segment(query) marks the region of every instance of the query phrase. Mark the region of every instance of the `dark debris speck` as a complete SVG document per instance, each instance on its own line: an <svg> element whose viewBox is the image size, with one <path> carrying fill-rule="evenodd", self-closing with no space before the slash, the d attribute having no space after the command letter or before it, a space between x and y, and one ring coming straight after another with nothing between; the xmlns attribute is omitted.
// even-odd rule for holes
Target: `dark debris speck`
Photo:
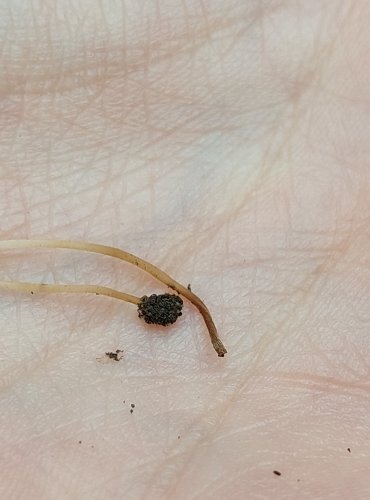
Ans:
<svg viewBox="0 0 370 500"><path fill-rule="evenodd" d="M280 472L276 470L274 470L273 473L278 476L281 476L281 472Z"/></svg>
<svg viewBox="0 0 370 500"><path fill-rule="evenodd" d="M116 352L106 352L105 354L107 357L116 361L119 361L123 356L123 351L119 349L117 349Z"/></svg>

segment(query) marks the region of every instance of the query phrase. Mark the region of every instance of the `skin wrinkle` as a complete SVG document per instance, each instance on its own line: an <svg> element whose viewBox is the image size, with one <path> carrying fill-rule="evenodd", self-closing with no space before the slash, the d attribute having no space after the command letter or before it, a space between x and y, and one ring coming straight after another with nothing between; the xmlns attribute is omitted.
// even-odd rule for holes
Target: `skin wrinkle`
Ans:
<svg viewBox="0 0 370 500"><path fill-rule="evenodd" d="M320 264L315 267L311 273L307 275L301 284L300 289L300 299L296 304L292 311L276 325L276 328L262 335L253 347L254 356L253 360L253 364L257 370L260 363L264 356L264 353L268 350L268 346L274 341L275 349L278 349L280 343L284 341L284 333L291 321L292 316L297 315L297 310L302 310L304 305L309 299L309 295L311 291L311 297L314 297L313 291L321 276L324 270L326 274L334 269L336 262L332 255L329 254ZM311 311L307 311L307 315L308 317ZM277 332L281 332L279 337L277 336ZM294 294L297 298L298 293Z"/></svg>
<svg viewBox="0 0 370 500"><path fill-rule="evenodd" d="M70 187L77 190L74 193L76 197L80 197L94 190L98 192L101 188L101 178L97 179L94 184L90 184L85 187L81 187L85 176L82 176ZM24 200L23 208L28 215L31 202L26 195L23 186L25 185L29 185L29 180L27 175L22 179L15 179L15 183L19 181L19 185L17 187L19 190L21 199ZM63 177L55 170L49 180L54 184L60 186L63 179ZM43 208L48 201L44 200L39 202L36 200L32 200L32 206L39 210ZM55 202L61 202L64 198L66 193L64 189L62 193L55 194ZM116 184L120 179L118 171L112 179L112 183ZM42 185L42 181L40 178L40 182L36 185ZM6 176L2 177L5 181ZM65 180L66 174L64 174L64 180ZM72 173L71 177L75 175Z"/></svg>
<svg viewBox="0 0 370 500"><path fill-rule="evenodd" d="M73 318L70 321L67 313L66 315L66 309L68 306L68 302L58 301L58 306L60 307L63 317L68 323L68 327L67 334L64 340L57 345L53 344L53 348L57 351L58 354L63 355L66 350L66 341L68 341L74 337L77 331L78 315L77 311ZM40 281L43 283L50 281L55 283L59 283L63 281L63 277L60 273L56 274L55 255L51 254L47 262L48 273L44 275ZM91 315L89 318L89 322L87 326L89 330L92 326L92 323L97 321L95 315ZM47 319L51 314L51 309L46 309L46 317L44 321L44 328L46 329L48 323ZM75 263L73 266L75 280L77 278L76 265ZM46 357L49 357L49 341L47 345ZM53 280L49 280L50 273L53 277Z"/></svg>
<svg viewBox="0 0 370 500"><path fill-rule="evenodd" d="M68 348L68 343L66 342L67 338L61 338L58 342L53 344L53 349L50 349L50 345L47 344L42 348L29 353L28 357L22 356L22 365L15 363L11 366L11 375L8 367L0 372L0 390L4 395L9 389L17 387L20 383L32 377L37 378L38 374L42 372L59 359L63 355L63 351ZM17 310L17 318L19 318L19 314ZM35 354L37 354L37 358L35 360ZM23 335L23 329L21 330Z"/></svg>
<svg viewBox="0 0 370 500"><path fill-rule="evenodd" d="M305 302L309 296L309 292L311 291L311 297L315 297L312 291L321 276L325 275L332 274L337 266L337 262L347 254L351 247L353 240L353 235L348 233L346 240L342 241L337 247L340 251L339 255L335 258L335 254L329 253L320 265L315 268L311 275L311 280L309 274L301 286L301 296L302 298L298 303L296 310L293 310L290 317L288 315L284 321L279 324L274 332L263 336L259 339L258 343L253 350L257 352L257 357L253 358L256 365L256 369L258 369L258 358L263 355L271 342L273 335L274 339L275 348L279 347L275 333L281 331L280 341L283 341L283 332L286 330L285 325L289 324L288 321L291 322L292 316L295 315L298 307L302 309L304 303L303 298ZM313 306L313 300L311 299L311 308L307 311L306 316L307 317L311 316L313 312L311 309ZM320 349L314 349L314 345L311 343L312 350L316 352L320 353ZM327 357L326 360L326 364L330 364ZM298 296L296 292L294 296ZM311 341L309 337L307 341Z"/></svg>
<svg viewBox="0 0 370 500"><path fill-rule="evenodd" d="M266 177L272 174L272 166L273 164L267 156L267 152L265 158L260 167L259 174L255 180L253 185L250 178L248 180L249 189L242 196L239 200L234 196L233 199L233 203L231 206L227 205L229 213L233 219L236 217L243 208L244 210L248 200L253 193L257 193L264 182L266 185ZM223 225L227 225L229 223L230 215L225 217L226 214L222 214L218 219L212 218L212 226L217 229L219 233ZM203 240L209 239L209 233L210 227L208 226L206 232L205 230L200 234L204 234ZM280 145L280 151L284 145L284 144ZM293 127L288 131L292 133ZM224 223L221 218L221 217L224 217ZM285 137L289 137L288 132ZM249 171L247 172L247 176L249 177ZM273 140L269 143L273 144Z"/></svg>
<svg viewBox="0 0 370 500"><path fill-rule="evenodd" d="M313 116L314 111L315 109L313 105L310 112L308 110L307 130L306 136L308 139L309 135L309 131L314 129ZM334 51L335 45L338 41L340 39L339 34L332 41L332 42L326 52L330 52ZM316 85L314 94L312 95L314 96L316 101L318 100L319 92L322 90L319 85ZM312 144L311 143L312 148L316 147L316 145ZM322 59L322 64L324 64L324 59Z"/></svg>
<svg viewBox="0 0 370 500"><path fill-rule="evenodd" d="M85 69L84 85L97 84L122 78L122 44L116 46L112 43L110 47L110 63L106 61L105 46L102 47L102 57L97 59L96 55L98 51L95 45L93 55L94 60L89 62L90 55L81 54L81 56L74 54L69 61L69 69L63 69L63 80L59 75L57 81L48 76L48 72L42 71L39 64L43 64L47 71L50 67L50 63L47 57L40 58L36 57L37 73L24 71L25 77L21 78L20 83L12 82L12 86L8 89L0 84L0 90L4 96L17 95L13 87L19 88L19 94L23 94L23 86L27 81L27 95L40 95L40 83L44 86L43 92L48 92L52 89L56 92L63 93L73 90L77 84L67 83L68 79L73 82L75 76L79 75L81 63ZM189 35L185 25L184 30L177 33L175 39L176 45L170 45L171 52L167 53L168 41L162 33L152 35L150 46L150 54L159 54L151 59L151 64L157 64L171 58L174 53L182 55L188 54L194 56L194 45L190 43L190 48L186 45ZM213 33L231 29L242 22L243 16L234 13L229 7L226 15L221 15L213 21L208 21L206 28L201 24L199 28L195 28L193 23L194 32L190 38L197 41L196 50L205 45L209 35L208 31L211 26ZM144 59L137 63L137 52L134 47L132 51L133 58L127 60L123 60L125 75L137 72L145 68L146 59L144 54ZM102 66L107 68L103 76L97 76L98 71ZM139 35L139 40L147 38L149 33L142 31ZM29 56L28 61L29 67L33 67L34 62ZM55 61L55 54L51 50L49 58ZM45 42L45 46L53 47L50 39ZM4 64L7 65L7 56L3 55ZM10 76L17 79L16 73ZM34 84L34 89L29 85ZM128 54L127 49L123 53ZM177 21L182 19L181 15ZM9 63L13 60L9 58ZM172 30L171 35L175 34ZM7 80L9 81L9 74Z"/></svg>
<svg viewBox="0 0 370 500"><path fill-rule="evenodd" d="M311 392L325 393L330 395L339 394L347 395L358 398L364 401L370 401L370 385L366 383L344 381L337 378L321 375L313 375L308 372L296 372L292 374L283 372L277 372L276 374L282 381L286 381L292 387L308 388Z"/></svg>
<svg viewBox="0 0 370 500"><path fill-rule="evenodd" d="M326 276L332 274L341 258L343 259L342 252L338 255L337 259L334 259L334 255L332 252L323 262L312 274L317 277L317 280L313 280L310 285L312 289L314 285L320 278L320 276ZM312 352L318 353L322 355L324 359L324 365L335 367L329 360L327 356L324 357L324 355L322 351L314 345L309 336L306 341L310 342ZM310 317L313 313L312 309L313 305L313 300L311 300L312 303L310 309L306 312L306 317ZM309 297L309 290L307 287L307 280L305 286L302 286L302 290L306 290L305 293L305 297ZM346 243L346 247L341 251L347 252L350 247L350 243ZM283 325L280 325L277 331L285 331ZM315 297L313 293L311 293L311 297ZM304 304L302 302L302 307ZM303 318L301 322L303 323ZM261 349L258 350L261 352ZM356 372L352 372L353 374ZM342 247L343 249L343 242Z"/></svg>
<svg viewBox="0 0 370 500"><path fill-rule="evenodd" d="M231 390L227 391L222 402L218 407L210 409L208 405L205 405L206 410L202 412L191 427L194 429L196 425L202 423L207 419L207 415L211 414L214 424L209 426L207 431L202 432L197 440L194 440L194 444L187 449L186 461L184 460L181 465L181 469L174 471L174 458L172 455L171 459L164 459L157 469L154 472L148 482L148 486L143 496L143 500L149 498L153 491L155 491L156 485L165 474L165 472L169 473L169 469L176 478L166 485L167 498L172 498L178 488L181 481L192 464L191 457L203 450L204 446L207 442L212 442L213 436L217 436L223 422L232 410L232 401L237 399L237 397L251 382L252 377L247 377L240 383L235 382L236 378L234 378L234 384L228 384ZM166 471L166 461L169 464Z"/></svg>
<svg viewBox="0 0 370 500"><path fill-rule="evenodd" d="M174 132L176 132L176 129L174 129Z"/></svg>
<svg viewBox="0 0 370 500"><path fill-rule="evenodd" d="M100 191L97 197L96 196L96 201L95 205L92 209L92 213L93 217L90 221L85 227L85 239L87 239L88 234L90 234L91 227L95 217L99 214L100 210L104 207L105 203L104 203L107 196L111 194L109 188L109 184L113 184L110 182L111 174L111 170L112 169L108 168L105 174L105 178L103 180L100 185Z"/></svg>
<svg viewBox="0 0 370 500"><path fill-rule="evenodd" d="M317 270L317 271L321 271L322 270L322 266L320 266ZM291 137L291 134L289 133L287 133L286 137ZM292 127L292 131L294 126L295 128L296 124L293 123ZM314 273L317 275L319 275L319 272ZM309 288L307 291L307 295L310 290ZM332 42L331 46L332 48L334 44ZM242 206L245 204L241 203L240 206ZM330 256L329 256L327 260L330 260Z"/></svg>
<svg viewBox="0 0 370 500"><path fill-rule="evenodd" d="M306 342L311 349L310 350L306 348L307 352L316 353L315 358L319 359L323 362L323 366L325 366L325 369L331 369L334 374L337 367L336 363L331 361L329 355L326 354L325 351L318 346L315 346L314 342L310 339L306 339ZM355 375L355 370L352 370L347 362L346 364L342 364L340 368L343 373L345 368L349 374ZM332 352L329 353L332 354Z"/></svg>
<svg viewBox="0 0 370 500"><path fill-rule="evenodd" d="M4 392L18 385L23 381L28 380L32 377L36 378L43 370L47 370L49 366L56 365L70 346L70 340L74 341L76 334L79 321L78 308L71 321L68 316L64 314L64 318L68 321L68 328L65 329L66 335L57 338L53 338L52 345L48 342L39 349L36 349L36 344L34 344L32 337L27 336L27 342L33 347L32 351L25 358L23 355L21 364L15 359L9 372L9 367L5 367L0 373L0 392ZM18 338L22 339L22 334L26 334L26 329L22 327L21 319L22 315L21 310L22 302L16 302L16 306L18 327ZM89 319L92 325L86 324L86 331L93 327L96 327L96 322L101 315L90 314ZM64 302L59 299L56 300L60 312L65 312ZM87 308L87 304L91 304L92 312L95 312L95 307L93 301L86 300L85 308ZM47 315L51 314L52 309L45 309ZM47 318L44 318L43 324L47 325ZM108 302L107 307L112 308L112 305ZM103 312L102 305L99 310ZM66 305L69 303L67 299ZM17 351L20 350L18 346Z"/></svg>
<svg viewBox="0 0 370 500"><path fill-rule="evenodd" d="M198 132L203 132L201 130ZM176 130L176 129L175 128L175 130Z"/></svg>

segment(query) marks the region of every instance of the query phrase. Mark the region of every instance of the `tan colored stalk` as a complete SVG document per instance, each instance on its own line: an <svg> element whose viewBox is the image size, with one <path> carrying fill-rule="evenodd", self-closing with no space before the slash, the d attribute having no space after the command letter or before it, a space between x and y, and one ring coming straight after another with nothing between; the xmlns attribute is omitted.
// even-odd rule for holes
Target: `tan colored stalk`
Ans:
<svg viewBox="0 0 370 500"><path fill-rule="evenodd" d="M202 300L190 290L179 283L167 274L152 264L132 254L114 247L90 243L65 240L6 240L0 242L0 250L21 249L49 248L54 249L70 249L97 253L120 259L135 266L148 273L189 300L199 311L205 321L213 347L221 358L227 351L218 335L217 330L210 313L208 309ZM6 282L0 281L0 288L29 292L58 293L92 293L104 295L139 305L141 299L132 295L122 293L110 288L92 285L60 285L36 284L21 282Z"/></svg>

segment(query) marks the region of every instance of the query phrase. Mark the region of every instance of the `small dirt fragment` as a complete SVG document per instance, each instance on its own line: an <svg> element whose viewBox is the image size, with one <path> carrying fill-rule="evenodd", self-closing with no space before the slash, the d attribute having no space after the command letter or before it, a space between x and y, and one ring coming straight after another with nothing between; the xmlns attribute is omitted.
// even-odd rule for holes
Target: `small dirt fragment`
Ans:
<svg viewBox="0 0 370 500"><path fill-rule="evenodd" d="M122 359L123 355L123 350L117 349L116 352L106 352L105 354L108 358L118 362L119 361Z"/></svg>
<svg viewBox="0 0 370 500"><path fill-rule="evenodd" d="M276 470L274 470L273 473L278 476L281 476L281 472L280 472Z"/></svg>
<svg viewBox="0 0 370 500"><path fill-rule="evenodd" d="M351 453L351 449L349 448L347 448L347 450L350 454Z"/></svg>

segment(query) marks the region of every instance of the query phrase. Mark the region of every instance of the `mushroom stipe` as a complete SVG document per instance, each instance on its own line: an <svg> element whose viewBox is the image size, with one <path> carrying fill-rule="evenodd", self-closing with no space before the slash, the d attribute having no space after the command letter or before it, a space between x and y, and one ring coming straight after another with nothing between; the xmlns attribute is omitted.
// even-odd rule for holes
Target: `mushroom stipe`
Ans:
<svg viewBox="0 0 370 500"><path fill-rule="evenodd" d="M212 344L219 357L223 357L227 351L218 335L217 330L210 313L203 301L191 291L190 287L185 287L176 281L166 273L147 261L120 249L103 245L83 242L64 240L2 240L0 244L0 250L31 249L49 248L54 249L71 249L102 254L119 259L136 266L149 274L190 301L198 310L202 316L207 327ZM141 298L106 287L97 285L58 285L0 281L0 289L4 289L32 293L38 292L45 293L90 293L107 296L138 305L138 314L145 322L164 326L174 323L181 314L183 302L179 296L168 294L144 296Z"/></svg>

